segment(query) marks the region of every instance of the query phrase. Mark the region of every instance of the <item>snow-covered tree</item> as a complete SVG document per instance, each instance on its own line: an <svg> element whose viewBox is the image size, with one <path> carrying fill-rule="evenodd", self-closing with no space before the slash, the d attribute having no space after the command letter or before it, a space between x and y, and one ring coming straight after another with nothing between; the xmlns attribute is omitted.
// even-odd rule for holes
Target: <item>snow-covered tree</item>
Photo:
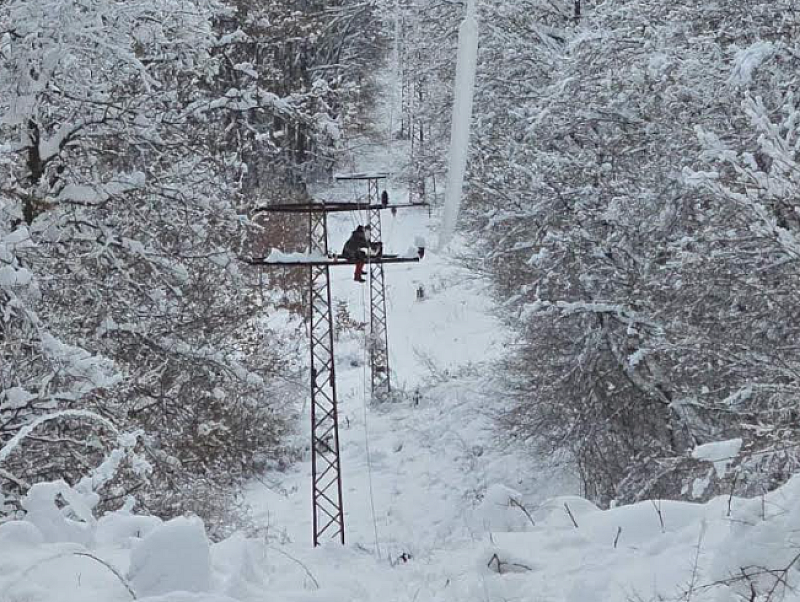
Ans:
<svg viewBox="0 0 800 602"><path fill-rule="evenodd" d="M684 461L697 443L743 434L753 450L766 448L763 432L783 433L793 420L785 410L795 383L784 367L790 364L793 312L788 299L794 289L791 257L780 255L794 220L790 199L796 184L774 170L776 148L791 149L793 99L786 96L794 76L796 23L774 3L620 2L584 6L577 24L570 7L547 2L515 3L499 8L508 25L482 35L482 74L479 80L469 226L482 237L487 269L524 343L511 361L519 403L506 422L516 434L574 453L586 481L588 494L601 501L634 499L643 495L678 495L694 469ZM791 454L782 453L758 479L745 467L739 485L781 481L795 468ZM722 163L740 176L724 187L704 162ZM758 181L760 210L735 198ZM779 230L762 227L759 241L751 229L771 218ZM756 138L772 150L755 148Z"/></svg>
<svg viewBox="0 0 800 602"><path fill-rule="evenodd" d="M216 2L81 0L47 0L39 2L10 1L0 6L0 80L5 93L0 99L2 231L25 242L3 259L3 269L23 280L33 274L40 293L30 311L6 290L3 299L4 333L14 327L25 339L3 338L24 363L26 354L41 362L40 349L48 350L47 331L75 358L95 354L113 361L122 377L113 388L103 383L49 404L48 409L83 406L94 410L118 424L144 426L146 450L153 468L149 487L141 491L142 504L165 516L192 508L207 515L223 508L205 500L279 453L279 437L286 424L266 379L281 366L275 355L279 346L263 340L258 354L245 357L238 342L253 308L235 259L249 227L236 208L241 175L246 169L239 156L219 148L214 126L231 113L288 102L263 90L218 89L215 80L220 71L214 22L225 10ZM7 400L32 406L50 396L46 365L29 373L12 370L14 377L2 383ZM31 415L19 416L7 426L6 437L25 424ZM109 503L125 492L120 489L108 493Z"/></svg>

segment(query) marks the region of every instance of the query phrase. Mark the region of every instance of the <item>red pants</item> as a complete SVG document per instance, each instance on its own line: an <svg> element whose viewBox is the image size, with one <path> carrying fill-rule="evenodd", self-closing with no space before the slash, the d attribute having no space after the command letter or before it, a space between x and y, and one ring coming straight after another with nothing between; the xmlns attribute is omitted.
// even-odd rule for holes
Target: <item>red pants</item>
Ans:
<svg viewBox="0 0 800 602"><path fill-rule="evenodd" d="M354 279L357 280L362 280L363 276L364 262L357 262L355 266L355 270Z"/></svg>

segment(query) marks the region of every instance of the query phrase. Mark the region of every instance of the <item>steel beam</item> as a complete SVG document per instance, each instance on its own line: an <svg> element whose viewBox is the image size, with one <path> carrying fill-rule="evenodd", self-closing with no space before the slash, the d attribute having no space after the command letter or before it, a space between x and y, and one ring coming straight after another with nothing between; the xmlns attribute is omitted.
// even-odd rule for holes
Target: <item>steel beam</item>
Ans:
<svg viewBox="0 0 800 602"><path fill-rule="evenodd" d="M353 212L370 210L375 209L390 209L407 208L423 206L427 206L427 203L392 203L382 204L378 198L375 203L341 202L288 203L275 203L270 205L260 206L253 210L253 215L268 213L302 213L317 212L322 213L345 212Z"/></svg>
<svg viewBox="0 0 800 602"><path fill-rule="evenodd" d="M321 266L327 266L331 267L340 266L352 266L359 262L359 260L343 258L338 256L333 256L328 258L296 260L298 259L279 259L271 260L267 258L241 258L240 260L250 265L292 267ZM424 253L424 248L419 248L417 257L400 257L392 255L372 258L372 263L379 264L419 263Z"/></svg>

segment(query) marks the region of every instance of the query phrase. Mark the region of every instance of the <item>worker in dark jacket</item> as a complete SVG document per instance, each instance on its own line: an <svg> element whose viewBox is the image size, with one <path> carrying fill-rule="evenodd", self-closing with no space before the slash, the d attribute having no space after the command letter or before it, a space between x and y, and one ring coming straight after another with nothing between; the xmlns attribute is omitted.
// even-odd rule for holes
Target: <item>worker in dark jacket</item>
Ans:
<svg viewBox="0 0 800 602"><path fill-rule="evenodd" d="M359 225L352 233L349 239L345 244L342 252L342 256L347 259L356 261L354 280L360 282L365 282L363 275L364 264L369 256L379 256L382 252L382 243L378 242L370 242L369 237L369 226L366 227Z"/></svg>

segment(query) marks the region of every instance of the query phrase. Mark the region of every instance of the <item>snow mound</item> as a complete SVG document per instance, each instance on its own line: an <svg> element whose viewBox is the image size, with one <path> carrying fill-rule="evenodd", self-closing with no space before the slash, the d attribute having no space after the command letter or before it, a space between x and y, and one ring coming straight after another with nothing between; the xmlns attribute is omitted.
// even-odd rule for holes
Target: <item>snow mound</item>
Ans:
<svg viewBox="0 0 800 602"><path fill-rule="evenodd" d="M157 525L158 519L132 516L127 510L108 515L85 527L94 533L90 549L73 543L50 543L40 527L48 522L17 521L0 525L0 601L5 602L126 602L133 597L146 602L259 602L266 599L290 602L336 602L394 600L481 602L488 600L545 600L553 602L653 600L715 602L744 599L798 602L800 535L800 475L781 488L755 500L721 496L702 504L654 499L605 511L578 497L557 497L525 513L515 505L523 502L518 492L499 483L488 487L476 512L496 530L469 539L451 540L440 548L391 562L378 558L359 545L341 546L332 543L313 550L307 543L279 543L237 535L210 546L199 518L179 518ZM33 493L40 504L64 486L57 484ZM136 528L149 531L138 541ZM129 565L128 580L118 568Z"/></svg>
<svg viewBox="0 0 800 602"><path fill-rule="evenodd" d="M88 545L93 541L95 520L91 510L96 500L89 496L83 496L70 487L63 481L36 483L29 491L22 504L26 512L26 521L34 525L40 532L46 541L51 543L66 542Z"/></svg>
<svg viewBox="0 0 800 602"><path fill-rule="evenodd" d="M578 496L560 496L547 501L542 506L538 511L537 515L541 514L543 522L553 528L574 528L576 521L579 525L584 522L583 517L596 512L601 512L594 504L587 500Z"/></svg>
<svg viewBox="0 0 800 602"><path fill-rule="evenodd" d="M213 594L181 592L172 592L168 594L153 597L137 598L141 602L236 602L235 599L223 595Z"/></svg>
<svg viewBox="0 0 800 602"><path fill-rule="evenodd" d="M103 516L97 523L96 541L98 545L112 545L125 548L129 548L137 544L139 540L158 528L163 523L160 519L150 516L127 515L122 513L114 513Z"/></svg>
<svg viewBox="0 0 800 602"><path fill-rule="evenodd" d="M44 537L40 530L32 523L25 521L11 521L11 522L0 524L0 549L10 549L17 546L26 548L40 545L44 543Z"/></svg>
<svg viewBox="0 0 800 602"><path fill-rule="evenodd" d="M736 600L780 600L796 602L800 575L798 564L800 544L800 505L795 503L800 493L800 476L760 500L721 496L703 504L660 500L651 500L603 511L578 498L555 498L533 514L537 524L526 532L499 532L489 535L489 545L474 546L470 563L475 569L461 577L456 594L462 594L462 600L527 600L532 592L550 602L656 600L706 602L724 602ZM449 574L445 558L438 558L440 573Z"/></svg>
<svg viewBox="0 0 800 602"><path fill-rule="evenodd" d="M202 521L196 518L178 517L167 522L153 530L133 548L128 578L139 595L150 596L157 596L177 591L201 593L209 591L211 586L211 560L210 549Z"/></svg>
<svg viewBox="0 0 800 602"><path fill-rule="evenodd" d="M508 532L528 530L534 523L532 516L526 506L520 493L503 485L496 484L489 487L485 493L476 513L478 517L478 527L488 532L499 531Z"/></svg>

